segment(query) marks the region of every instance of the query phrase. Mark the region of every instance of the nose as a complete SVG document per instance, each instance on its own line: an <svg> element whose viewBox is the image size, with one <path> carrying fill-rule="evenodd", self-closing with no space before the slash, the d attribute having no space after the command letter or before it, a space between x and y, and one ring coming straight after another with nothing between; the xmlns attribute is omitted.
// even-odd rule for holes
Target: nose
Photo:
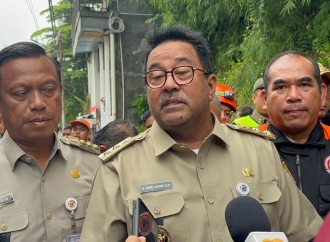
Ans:
<svg viewBox="0 0 330 242"><path fill-rule="evenodd" d="M30 108L32 110L36 110L38 111L46 109L46 102L44 101L42 93L41 94L38 90L34 91L29 94Z"/></svg>
<svg viewBox="0 0 330 242"><path fill-rule="evenodd" d="M290 103L301 102L302 100L301 93L301 89L300 91L299 87L295 86L291 86L288 90L287 97L286 101Z"/></svg>
<svg viewBox="0 0 330 242"><path fill-rule="evenodd" d="M180 87L176 82L173 77L172 73L167 71L166 76L167 77L165 83L163 87L163 89L169 91L176 90L180 89Z"/></svg>

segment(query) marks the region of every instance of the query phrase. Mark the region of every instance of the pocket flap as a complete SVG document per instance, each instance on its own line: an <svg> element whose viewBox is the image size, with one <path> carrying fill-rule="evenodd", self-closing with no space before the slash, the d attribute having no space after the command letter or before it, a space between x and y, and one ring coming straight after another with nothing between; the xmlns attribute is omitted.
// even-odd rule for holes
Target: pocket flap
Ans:
<svg viewBox="0 0 330 242"><path fill-rule="evenodd" d="M77 209L76 209L74 214L75 218L76 219L80 219L85 218L88 206L90 199L90 197L84 197L82 198L76 198L77 202Z"/></svg>
<svg viewBox="0 0 330 242"><path fill-rule="evenodd" d="M276 183L272 182L267 182L269 183L247 183L250 189L250 191L248 195L249 196L254 198L261 203L270 203L277 202L281 196L281 192L278 187ZM235 187L231 187L231 190L234 197L236 197L240 196L237 192Z"/></svg>
<svg viewBox="0 0 330 242"><path fill-rule="evenodd" d="M0 234L3 233L11 232L21 230L27 227L28 223L28 217L27 210L24 208L20 209L18 209L2 211L0 213Z"/></svg>
<svg viewBox="0 0 330 242"><path fill-rule="evenodd" d="M321 196L323 200L330 202L330 184L320 184L320 196Z"/></svg>
<svg viewBox="0 0 330 242"><path fill-rule="evenodd" d="M182 209L184 205L183 193L179 192L175 192L173 193L167 193L156 196L151 197L141 198L144 203L145 203L147 207L154 217L155 218L164 217L172 215L179 213ZM128 201L129 208L129 212L132 216L132 200Z"/></svg>

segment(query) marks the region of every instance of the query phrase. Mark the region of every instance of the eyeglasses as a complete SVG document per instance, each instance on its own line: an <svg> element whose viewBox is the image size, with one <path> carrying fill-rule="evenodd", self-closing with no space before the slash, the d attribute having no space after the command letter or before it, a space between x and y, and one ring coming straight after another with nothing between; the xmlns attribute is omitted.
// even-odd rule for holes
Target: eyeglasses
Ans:
<svg viewBox="0 0 330 242"><path fill-rule="evenodd" d="M179 85L183 85L191 83L194 77L194 72L197 70L202 72L207 75L208 74L210 74L206 71L195 67L189 66L179 66L174 68L170 71L160 70L156 70L150 71L146 73L143 76L145 79L147 85L151 88L160 88L164 86L166 82L168 73L171 73L172 76L174 81Z"/></svg>
<svg viewBox="0 0 330 242"><path fill-rule="evenodd" d="M227 99L234 101L235 99L235 95L234 93L229 91L224 91L226 92L216 92L217 97L218 96L221 96Z"/></svg>

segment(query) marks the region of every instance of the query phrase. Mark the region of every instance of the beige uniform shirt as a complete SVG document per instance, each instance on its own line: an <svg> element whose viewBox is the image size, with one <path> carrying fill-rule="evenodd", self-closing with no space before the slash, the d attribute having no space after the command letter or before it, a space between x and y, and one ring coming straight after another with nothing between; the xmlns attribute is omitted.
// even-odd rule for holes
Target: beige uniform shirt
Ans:
<svg viewBox="0 0 330 242"><path fill-rule="evenodd" d="M268 122L268 120L254 109L252 114L250 116L252 119L260 125L262 125Z"/></svg>
<svg viewBox="0 0 330 242"><path fill-rule="evenodd" d="M54 136L55 142L52 152L45 170L41 171L35 159L23 152L6 132L3 138L0 142L0 235L6 233L10 233L10 241L17 242L66 242L66 236L70 233L71 227L70 212L67 211L64 204L67 198L75 198L78 202L78 206L74 214L77 232L81 232L82 226L90 196L90 192L92 181L97 169L100 159L95 155L63 143ZM74 178L70 173L75 169L80 172L80 177ZM12 194L14 200L6 204L6 198L11 197L7 194Z"/></svg>
<svg viewBox="0 0 330 242"><path fill-rule="evenodd" d="M298 189L282 166L276 149L272 142L252 134L237 131L222 125L216 120L214 130L205 140L199 150L198 155L184 144L178 144L154 122L152 128L135 137L136 141L117 154L108 162L100 166L93 185L92 196L82 234L82 242L122 242L131 234L132 226L132 198L141 197L155 218L164 217L163 224L171 233L173 242L211 242L228 242L232 240L225 222L225 207L234 198L239 196L236 190L236 185L241 182L248 184L250 188L249 196L256 198L262 205L268 216L273 231L284 231L291 242L306 242L316 234L322 221L310 203ZM244 176L242 171L245 167L254 172L254 176Z"/></svg>

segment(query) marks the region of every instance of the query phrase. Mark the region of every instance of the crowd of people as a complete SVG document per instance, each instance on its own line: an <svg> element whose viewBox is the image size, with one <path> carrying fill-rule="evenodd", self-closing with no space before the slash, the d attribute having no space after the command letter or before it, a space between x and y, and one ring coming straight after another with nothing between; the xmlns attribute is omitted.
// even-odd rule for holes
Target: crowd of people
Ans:
<svg viewBox="0 0 330 242"><path fill-rule="evenodd" d="M255 108L248 107L238 108L234 89L218 82L213 70L211 50L207 41L202 34L182 25L175 25L149 35L141 52L142 66L150 110L144 114L143 121L147 129L139 135L133 123L127 120L114 120L91 136L91 125L86 118L78 118L62 129L62 136L55 132L61 117L62 105L61 98L63 86L61 79L61 67L58 61L47 54L43 48L32 42L20 42L0 50L0 112L1 116L0 167L0 242L41 241L56 242L79 241L83 242L128 241L132 242L145 241L143 237L132 236L132 200L138 197L144 202L158 223L161 241L233 241L225 220L225 208L230 201L241 196L250 196L260 203L268 217L272 231L282 231L292 242L313 241L330 209L330 159L329 94L330 72L321 64L299 51L288 51L277 54L267 63L263 76L255 81L251 96Z"/></svg>

